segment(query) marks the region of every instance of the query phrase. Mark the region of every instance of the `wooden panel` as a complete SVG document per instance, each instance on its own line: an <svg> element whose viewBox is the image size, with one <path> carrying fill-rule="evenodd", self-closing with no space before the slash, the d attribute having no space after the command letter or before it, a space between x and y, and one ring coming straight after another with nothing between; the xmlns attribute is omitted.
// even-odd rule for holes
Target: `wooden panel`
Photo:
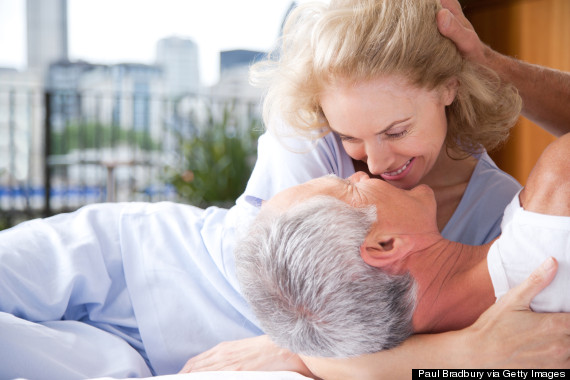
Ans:
<svg viewBox="0 0 570 380"><path fill-rule="evenodd" d="M518 1L496 2L478 5L474 3L465 9L466 15L471 21L482 40L498 51L525 61L570 72L570 0L519 0ZM507 144L500 150L491 154L500 167L512 175L523 184L543 149L555 138L526 119L522 117L515 127Z"/></svg>

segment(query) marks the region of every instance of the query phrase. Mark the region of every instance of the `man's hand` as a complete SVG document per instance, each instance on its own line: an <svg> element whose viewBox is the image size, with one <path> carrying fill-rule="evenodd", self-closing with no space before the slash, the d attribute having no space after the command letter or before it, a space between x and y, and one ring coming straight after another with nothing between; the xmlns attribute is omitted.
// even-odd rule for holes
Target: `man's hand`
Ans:
<svg viewBox="0 0 570 380"><path fill-rule="evenodd" d="M293 371L309 377L313 377L311 373L298 355L277 346L266 335L235 341L223 342L209 350L188 360L180 373L185 373L207 371Z"/></svg>
<svg viewBox="0 0 570 380"><path fill-rule="evenodd" d="M487 67L497 72L503 82L514 84L523 100L523 107L522 114L542 128L556 136L560 136L570 131L570 108L567 101L570 97L570 73L527 63L504 55L495 51L481 41L471 24L464 15L458 0L440 0L444 9L440 10L437 15L438 28L441 34L453 41L463 56L470 61Z"/></svg>
<svg viewBox="0 0 570 380"><path fill-rule="evenodd" d="M444 9L440 10L437 15L437 22L440 33L454 42L464 57L471 61L481 64L487 64L485 54L487 47L481 41L471 24L464 15L458 0L440 0Z"/></svg>

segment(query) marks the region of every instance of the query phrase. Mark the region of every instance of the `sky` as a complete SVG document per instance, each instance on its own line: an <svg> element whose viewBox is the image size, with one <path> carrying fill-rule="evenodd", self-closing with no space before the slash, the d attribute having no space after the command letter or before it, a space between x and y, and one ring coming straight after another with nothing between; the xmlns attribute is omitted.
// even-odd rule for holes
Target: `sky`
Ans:
<svg viewBox="0 0 570 380"><path fill-rule="evenodd" d="M154 63L157 40L171 36L191 38L198 44L202 82L206 85L214 84L218 80L219 64L219 52L223 50L244 49L266 51L271 49L276 41L283 18L293 0L68 0L69 59L74 60L83 60L94 63L110 64L119 62ZM0 0L0 67L26 68L26 53L25 0Z"/></svg>

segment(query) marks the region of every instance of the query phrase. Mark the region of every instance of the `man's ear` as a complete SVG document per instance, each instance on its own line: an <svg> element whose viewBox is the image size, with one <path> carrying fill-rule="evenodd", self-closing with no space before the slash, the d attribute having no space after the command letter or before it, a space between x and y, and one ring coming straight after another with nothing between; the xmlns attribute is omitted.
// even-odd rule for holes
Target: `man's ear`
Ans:
<svg viewBox="0 0 570 380"><path fill-rule="evenodd" d="M410 250L407 239L401 235L375 235L371 233L366 238L360 248L360 253L363 260L369 265L380 268L390 265L404 258Z"/></svg>

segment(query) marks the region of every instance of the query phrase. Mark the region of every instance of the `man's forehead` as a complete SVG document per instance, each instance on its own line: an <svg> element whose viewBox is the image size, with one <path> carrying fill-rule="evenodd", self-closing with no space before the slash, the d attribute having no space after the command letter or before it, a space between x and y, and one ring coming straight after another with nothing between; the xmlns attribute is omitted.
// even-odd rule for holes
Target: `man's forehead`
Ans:
<svg viewBox="0 0 570 380"><path fill-rule="evenodd" d="M328 175L306 182L303 187L298 189L299 193L303 193L298 197L302 198L302 197L306 198L318 195L326 195L339 196L347 184L351 184L348 180L342 179L334 175Z"/></svg>
<svg viewBox="0 0 570 380"><path fill-rule="evenodd" d="M287 189L279 193L267 202L265 203L264 207L271 208L280 211L285 211L295 204L302 202L307 199L317 195L329 195L339 197L338 190L348 181L333 175L326 176L311 180L305 183Z"/></svg>

